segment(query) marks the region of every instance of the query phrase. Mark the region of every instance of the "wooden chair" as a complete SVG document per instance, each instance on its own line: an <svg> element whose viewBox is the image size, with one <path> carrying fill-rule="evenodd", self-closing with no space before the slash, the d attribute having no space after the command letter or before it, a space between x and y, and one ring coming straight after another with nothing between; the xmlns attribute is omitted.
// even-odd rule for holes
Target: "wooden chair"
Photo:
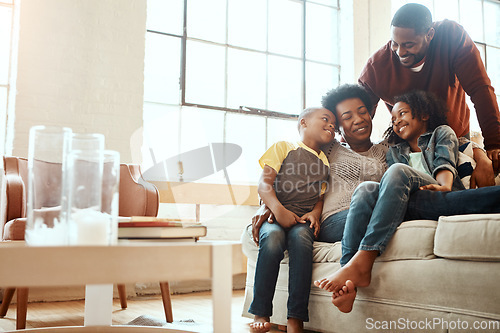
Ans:
<svg viewBox="0 0 500 333"><path fill-rule="evenodd" d="M0 223L0 235L2 240L24 240L24 235L26 223L26 209L28 173L27 159L15 157L4 157L4 185L3 200ZM159 193L156 187L143 179L139 165L129 164L120 164L119 216L156 216L159 208ZM17 288L17 306L16 329L24 329L26 325L27 308L29 289L9 286L5 289L2 303L0 307L0 318L5 316L15 291ZM160 286L165 314L167 323L173 322L173 318L169 286L168 282L160 282ZM117 287L119 294L122 309L127 308L126 292L125 285L119 283Z"/></svg>

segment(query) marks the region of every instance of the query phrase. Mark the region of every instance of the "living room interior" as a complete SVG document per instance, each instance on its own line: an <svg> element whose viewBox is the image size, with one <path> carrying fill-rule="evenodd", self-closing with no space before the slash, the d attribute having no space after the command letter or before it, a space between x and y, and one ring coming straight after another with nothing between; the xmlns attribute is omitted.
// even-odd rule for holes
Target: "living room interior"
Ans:
<svg viewBox="0 0 500 333"><path fill-rule="evenodd" d="M500 84L500 2L495 0L257 0L247 1L225 0L210 1L200 0L0 0L0 148L3 156L28 157L29 129L37 125L68 127L78 133L102 133L105 137L106 149L119 151L121 162L140 165L144 178L159 188L160 198L158 217L192 219L203 222L207 227L206 240L238 241L259 205L256 186L261 171L257 162L262 153L276 140L297 140L296 119L302 108L319 105L325 92L343 83L354 83L369 57L389 40L391 15L402 5L409 2L423 3L432 11L434 20L451 19L461 23L476 42L499 100ZM30 290L30 302L50 302L85 298L83 288L42 288ZM210 280L169 282L172 294L185 294L211 291ZM128 298L161 294L158 282L139 282L127 285ZM380 140L390 121L390 115L380 102L374 120L373 141ZM242 300L246 282L246 272L233 276L233 288L239 291ZM471 131L480 137L480 129L475 112L471 110ZM156 174L154 166L174 160L172 168ZM216 143L232 152L216 159ZM203 151L208 155L187 155ZM28 304L28 329L31 325Z"/></svg>

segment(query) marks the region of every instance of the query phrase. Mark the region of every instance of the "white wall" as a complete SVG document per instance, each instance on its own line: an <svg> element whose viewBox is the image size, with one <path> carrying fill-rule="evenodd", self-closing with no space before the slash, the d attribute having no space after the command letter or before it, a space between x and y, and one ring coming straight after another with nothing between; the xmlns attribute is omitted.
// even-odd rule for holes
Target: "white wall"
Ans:
<svg viewBox="0 0 500 333"><path fill-rule="evenodd" d="M370 56L390 40L390 23L392 19L391 6L391 0L353 0L353 11L354 41L353 45L354 51L354 77L352 82L357 82L360 73ZM383 103L379 103L373 122L372 140L377 141L381 138L390 121L390 114Z"/></svg>
<svg viewBox="0 0 500 333"><path fill-rule="evenodd" d="M142 126L145 38L146 22L146 0L21 0L20 25L15 119L9 119L14 125L14 135L12 145L12 155L27 156L29 128L35 125L69 126L74 132L87 133L103 133L106 138L106 148L120 151L122 162L131 162L130 139L134 132Z"/></svg>

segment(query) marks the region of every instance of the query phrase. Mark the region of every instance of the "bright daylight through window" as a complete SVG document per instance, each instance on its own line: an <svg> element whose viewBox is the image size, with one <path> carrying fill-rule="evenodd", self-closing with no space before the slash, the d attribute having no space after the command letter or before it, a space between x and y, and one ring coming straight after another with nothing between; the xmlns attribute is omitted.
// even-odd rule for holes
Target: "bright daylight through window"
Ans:
<svg viewBox="0 0 500 333"><path fill-rule="evenodd" d="M339 84L340 69L339 60L339 8L337 0L255 0L251 1L233 0L171 0L167 1L149 0L148 5L146 62L145 67L145 164L154 165L172 156L206 146L210 147L215 159L212 143L233 143L245 153L223 171L215 164L212 173L190 173L187 163L168 173L168 180L228 182L228 169L232 182L256 182L260 173L257 159L271 142L288 138L295 140L297 136L296 117L306 105L318 105L324 92ZM230 155L222 164L232 163Z"/></svg>

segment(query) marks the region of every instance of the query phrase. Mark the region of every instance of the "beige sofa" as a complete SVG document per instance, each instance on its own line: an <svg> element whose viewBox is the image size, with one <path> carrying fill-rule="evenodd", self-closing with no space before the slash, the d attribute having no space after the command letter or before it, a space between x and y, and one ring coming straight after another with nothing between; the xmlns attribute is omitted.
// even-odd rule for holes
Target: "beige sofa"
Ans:
<svg viewBox="0 0 500 333"><path fill-rule="evenodd" d="M359 288L353 311L348 314L341 313L331 303L331 294L312 286L309 304L310 321L304 325L307 329L325 332L500 332L500 213L443 217L438 221L418 220L405 222L399 227L384 253L378 258L374 266L371 285L366 288ZM321 278L338 269L341 252L340 241L334 244L315 242L314 249L313 280ZM247 312L253 296L253 280L258 249L251 237L251 225L242 234L243 251L248 258L246 289L243 316L254 317ZM286 312L288 268L286 255L281 264L274 300L272 323L282 325L286 324Z"/></svg>

